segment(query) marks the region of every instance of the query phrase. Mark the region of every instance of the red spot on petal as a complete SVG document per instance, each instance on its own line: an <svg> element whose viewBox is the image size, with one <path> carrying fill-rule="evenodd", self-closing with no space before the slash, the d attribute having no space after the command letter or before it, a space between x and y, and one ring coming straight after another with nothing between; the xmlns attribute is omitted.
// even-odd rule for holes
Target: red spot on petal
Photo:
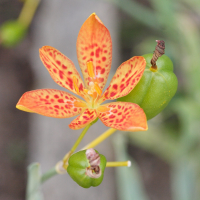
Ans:
<svg viewBox="0 0 200 200"><path fill-rule="evenodd" d="M64 69L68 69L66 68L68 67L62 64L62 68Z"/></svg>
<svg viewBox="0 0 200 200"><path fill-rule="evenodd" d="M110 115L109 117L110 119L115 118L115 115Z"/></svg>
<svg viewBox="0 0 200 200"><path fill-rule="evenodd" d="M52 66L44 62L45 65L49 70L51 67Z"/></svg>
<svg viewBox="0 0 200 200"><path fill-rule="evenodd" d="M71 107L71 105L65 105L65 107L66 109L70 109ZM70 113L69 110L68 112Z"/></svg>
<svg viewBox="0 0 200 200"><path fill-rule="evenodd" d="M71 75L73 73L70 71L68 71L68 75Z"/></svg>
<svg viewBox="0 0 200 200"><path fill-rule="evenodd" d="M108 90L105 94L106 99L109 93Z"/></svg>
<svg viewBox="0 0 200 200"><path fill-rule="evenodd" d="M113 109L112 111L113 113L117 113L117 109Z"/></svg>
<svg viewBox="0 0 200 200"><path fill-rule="evenodd" d="M58 109L59 109L59 106L57 105L53 106Z"/></svg>
<svg viewBox="0 0 200 200"><path fill-rule="evenodd" d="M55 69L52 70L54 71L52 72L57 73L57 70Z"/></svg>
<svg viewBox="0 0 200 200"><path fill-rule="evenodd" d="M59 98L59 96L58 95L54 95L55 98Z"/></svg>
<svg viewBox="0 0 200 200"><path fill-rule="evenodd" d="M63 71L59 71L59 75L62 80L63 78Z"/></svg>
<svg viewBox="0 0 200 200"><path fill-rule="evenodd" d="M67 83L72 90L73 90L73 80L71 78L67 78L69 82Z"/></svg>
<svg viewBox="0 0 200 200"><path fill-rule="evenodd" d="M63 99L59 99L58 102L60 103L64 103L64 100Z"/></svg>
<svg viewBox="0 0 200 200"><path fill-rule="evenodd" d="M101 71L101 74L104 74L105 73L105 69L104 67Z"/></svg>
<svg viewBox="0 0 200 200"><path fill-rule="evenodd" d="M96 70L101 70L101 66L96 66Z"/></svg>
<svg viewBox="0 0 200 200"><path fill-rule="evenodd" d="M123 118L119 119L116 119L116 123L120 123L125 119Z"/></svg>
<svg viewBox="0 0 200 200"><path fill-rule="evenodd" d="M103 62L106 61L106 57L102 57L102 60Z"/></svg>
<svg viewBox="0 0 200 200"><path fill-rule="evenodd" d="M83 84L81 83L79 87L79 91L83 91Z"/></svg>
<svg viewBox="0 0 200 200"><path fill-rule="evenodd" d="M94 52L92 51L90 55L93 56L94 56Z"/></svg>
<svg viewBox="0 0 200 200"><path fill-rule="evenodd" d="M46 98L47 100L49 97L49 95L47 95Z"/></svg>
<svg viewBox="0 0 200 200"><path fill-rule="evenodd" d="M116 95L118 93L114 92L111 92L110 97L112 97Z"/></svg>
<svg viewBox="0 0 200 200"><path fill-rule="evenodd" d="M117 90L118 86L119 85L115 84L113 85L113 89Z"/></svg>
<svg viewBox="0 0 200 200"><path fill-rule="evenodd" d="M102 52L102 49L98 48L97 50L96 48L96 52L95 56L98 58L99 57L101 52Z"/></svg>
<svg viewBox="0 0 200 200"><path fill-rule="evenodd" d="M56 62L60 67L61 63L58 59Z"/></svg>

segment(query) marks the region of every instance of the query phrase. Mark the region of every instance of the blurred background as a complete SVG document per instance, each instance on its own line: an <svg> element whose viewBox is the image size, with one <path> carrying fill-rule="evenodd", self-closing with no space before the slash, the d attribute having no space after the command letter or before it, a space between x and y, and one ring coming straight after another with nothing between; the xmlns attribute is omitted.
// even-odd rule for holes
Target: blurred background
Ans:
<svg viewBox="0 0 200 200"><path fill-rule="evenodd" d="M26 168L31 162L39 162L43 173L52 167L67 153L81 132L69 130L68 125L72 119L56 119L27 113L17 110L15 106L22 94L29 90L44 88L62 89L52 80L39 58L38 49L45 45L49 45L55 47L72 60L78 68L76 53L76 39L81 26L91 13L95 12L110 31L113 43L113 55L112 70L109 77L108 84L111 79L117 67L124 61L135 55L142 55L154 51L157 39L165 41L166 47L165 54L171 58L174 64L174 71L178 78L179 84L177 93L166 108L157 116L148 122L149 130L145 132L127 133L117 133L96 148L101 153L105 155L108 161L132 159L132 168L106 169L104 180L98 188L83 189L71 180L67 174L54 177L45 183L42 187L43 198L48 200L59 199L92 199L127 200L131 199L144 200L199 200L200 192L200 66L200 0L105 0L42 0L0 0L0 148L0 200L24 200L25 196L27 175ZM88 132L81 144L80 148L94 139L108 128L98 121ZM24 26L16 25L16 21L21 21Z"/></svg>

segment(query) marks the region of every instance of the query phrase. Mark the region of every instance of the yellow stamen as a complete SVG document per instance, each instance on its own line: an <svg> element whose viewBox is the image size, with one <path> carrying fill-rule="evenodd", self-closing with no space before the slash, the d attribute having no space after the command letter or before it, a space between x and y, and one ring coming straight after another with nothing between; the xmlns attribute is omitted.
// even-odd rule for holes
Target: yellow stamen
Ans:
<svg viewBox="0 0 200 200"><path fill-rule="evenodd" d="M96 91L99 95L100 97L102 93L102 91L100 87L99 87L98 83L95 82L95 83L94 87Z"/></svg>
<svg viewBox="0 0 200 200"><path fill-rule="evenodd" d="M123 167L121 166L130 167L131 165L131 161L127 160L129 161L119 162L108 162L106 163L106 167Z"/></svg>
<svg viewBox="0 0 200 200"><path fill-rule="evenodd" d="M106 106L102 106L104 105L101 106L96 109L100 112L107 112L111 109Z"/></svg>
<svg viewBox="0 0 200 200"><path fill-rule="evenodd" d="M97 92L93 92L93 99L96 99L97 97Z"/></svg>
<svg viewBox="0 0 200 200"><path fill-rule="evenodd" d="M78 80L74 75L73 77L73 82L75 89L78 95L79 93L78 82L77 84Z"/></svg>
<svg viewBox="0 0 200 200"><path fill-rule="evenodd" d="M84 93L87 93L88 95L88 90L86 89L84 89Z"/></svg>
<svg viewBox="0 0 200 200"><path fill-rule="evenodd" d="M87 107L86 103L78 101L75 101L74 104L75 107Z"/></svg>
<svg viewBox="0 0 200 200"><path fill-rule="evenodd" d="M92 61L88 61L90 62L87 62L87 65L88 75L93 78L95 77L94 69Z"/></svg>

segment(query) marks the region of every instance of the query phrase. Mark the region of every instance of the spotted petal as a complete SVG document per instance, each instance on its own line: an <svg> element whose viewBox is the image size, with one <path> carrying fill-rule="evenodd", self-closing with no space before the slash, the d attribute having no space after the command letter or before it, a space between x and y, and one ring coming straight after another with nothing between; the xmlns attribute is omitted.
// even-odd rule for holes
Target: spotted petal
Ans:
<svg viewBox="0 0 200 200"><path fill-rule="evenodd" d="M52 47L48 46L44 46L39 50L40 54L40 57L43 63L49 72L54 81L61 86L73 92L82 96L84 96L83 94L84 86L83 82L81 78L72 61L56 49Z"/></svg>
<svg viewBox="0 0 200 200"><path fill-rule="evenodd" d="M84 23L82 26L78 35L77 44L77 53L79 64L81 68L83 74L86 87L89 89L89 83L92 82L96 81L101 89L101 91L104 87L107 80L108 75L110 71L111 66L112 54L112 43L110 34L108 30L94 12ZM93 65L94 76L94 80L90 77L89 76L87 68L87 64L86 64L88 61L92 61Z"/></svg>
<svg viewBox="0 0 200 200"><path fill-rule="evenodd" d="M130 92L137 84L141 78L145 69L146 63L144 57L140 56L135 56L121 64L118 68L114 76L111 81L110 85L109 86L105 91L101 98L100 102L102 102L107 99L111 99L110 100L119 98L120 97L124 96L130 93Z"/></svg>
<svg viewBox="0 0 200 200"><path fill-rule="evenodd" d="M143 110L137 104L125 102L116 102L112 103L104 104L97 109L97 112L98 116L103 123L107 126L113 128L124 131L143 131L148 129L146 116Z"/></svg>
<svg viewBox="0 0 200 200"><path fill-rule="evenodd" d="M16 106L19 109L24 111L37 113L45 116L59 118L65 118L72 117L82 112L86 109L86 105L83 101L72 95L63 91L51 89L38 89L40 90L35 90L24 93L20 99Z"/></svg>
<svg viewBox="0 0 200 200"><path fill-rule="evenodd" d="M71 129L75 129L74 130L83 128L87 125L93 121L97 118L97 114L95 110L93 109L86 109L83 113L71 122L69 126Z"/></svg>

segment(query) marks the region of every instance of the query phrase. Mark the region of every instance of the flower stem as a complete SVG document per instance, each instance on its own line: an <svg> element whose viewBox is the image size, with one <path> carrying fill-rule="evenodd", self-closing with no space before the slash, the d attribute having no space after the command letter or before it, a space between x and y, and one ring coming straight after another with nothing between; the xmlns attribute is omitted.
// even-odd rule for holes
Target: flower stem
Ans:
<svg viewBox="0 0 200 200"><path fill-rule="evenodd" d="M129 167L131 166L131 161L127 160L129 161L119 162L108 162L106 163L106 167L120 167L124 166Z"/></svg>
<svg viewBox="0 0 200 200"><path fill-rule="evenodd" d="M64 156L63 161L63 165L65 169L65 166L68 160L71 155L72 153L73 155L73 153L76 149L82 140L88 130L92 124L91 123L87 125L82 132L78 138L69 152Z"/></svg>
<svg viewBox="0 0 200 200"><path fill-rule="evenodd" d="M28 27L30 24L32 20L37 8L39 4L40 0L26 0L24 3L24 5L20 14L18 18L18 21L22 23L23 25L24 23L24 26Z"/></svg>
<svg viewBox="0 0 200 200"><path fill-rule="evenodd" d="M116 129L110 128L97 138L83 148L83 149L87 149L92 148L96 146L107 138L111 135L116 131Z"/></svg>

